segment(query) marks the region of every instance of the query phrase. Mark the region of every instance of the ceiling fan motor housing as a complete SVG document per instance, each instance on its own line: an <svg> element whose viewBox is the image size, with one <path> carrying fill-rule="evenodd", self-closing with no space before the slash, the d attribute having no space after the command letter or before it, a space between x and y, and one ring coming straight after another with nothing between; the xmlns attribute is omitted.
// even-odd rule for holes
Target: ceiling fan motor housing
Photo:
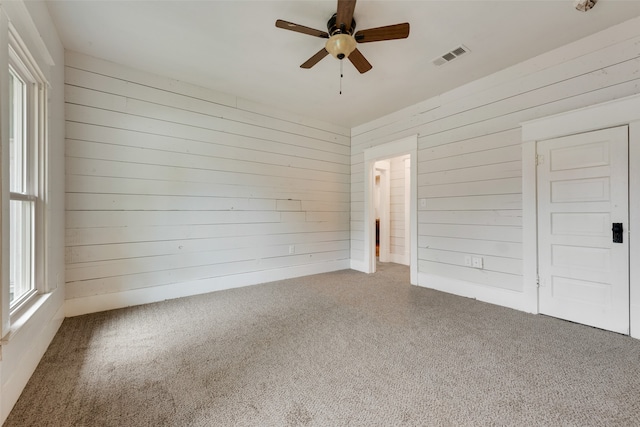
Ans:
<svg viewBox="0 0 640 427"><path fill-rule="evenodd" d="M352 35L355 30L356 26L356 21L352 18L350 30L347 30L344 23L337 23L337 14L333 14L327 23L328 34L332 36L339 33L343 34L347 34Z"/></svg>

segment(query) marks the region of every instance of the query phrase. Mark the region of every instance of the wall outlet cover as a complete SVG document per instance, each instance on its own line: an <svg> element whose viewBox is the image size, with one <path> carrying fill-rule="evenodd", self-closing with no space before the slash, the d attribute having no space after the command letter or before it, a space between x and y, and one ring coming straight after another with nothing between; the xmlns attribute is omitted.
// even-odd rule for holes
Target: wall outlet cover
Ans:
<svg viewBox="0 0 640 427"><path fill-rule="evenodd" d="M472 257L472 266L475 268L483 268L483 258L481 257Z"/></svg>

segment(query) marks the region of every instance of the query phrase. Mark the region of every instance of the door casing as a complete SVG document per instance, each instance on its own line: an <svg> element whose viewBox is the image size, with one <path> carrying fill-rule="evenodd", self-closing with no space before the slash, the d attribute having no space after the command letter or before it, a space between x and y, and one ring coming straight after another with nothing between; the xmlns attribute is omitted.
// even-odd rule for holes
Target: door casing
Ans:
<svg viewBox="0 0 640 427"><path fill-rule="evenodd" d="M534 313L538 313L537 272L538 267L537 226L537 207L536 142L543 140L624 125L629 125L629 252L631 261L640 259L640 238L634 239L635 231L640 229L640 94L627 97L522 123L523 205L523 299L525 310ZM630 336L640 339L640 263L630 262Z"/></svg>
<svg viewBox="0 0 640 427"><path fill-rule="evenodd" d="M364 242L363 246L364 258L363 272L368 273L374 273L376 269L375 242L375 218L372 192L375 177L374 166L376 161L409 154L411 168L410 191L410 284L418 285L418 253L417 204L417 134L402 139L373 147L364 151Z"/></svg>

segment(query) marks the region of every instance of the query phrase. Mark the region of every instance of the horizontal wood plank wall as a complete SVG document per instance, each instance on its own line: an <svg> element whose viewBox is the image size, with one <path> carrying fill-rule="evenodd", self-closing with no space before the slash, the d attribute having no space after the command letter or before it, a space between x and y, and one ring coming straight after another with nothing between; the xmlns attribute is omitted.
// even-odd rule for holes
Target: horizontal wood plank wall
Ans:
<svg viewBox="0 0 640 427"><path fill-rule="evenodd" d="M640 20L636 19L609 29L403 110L352 129L351 165L351 256L354 266L363 262L364 219L364 149L418 134L418 199L426 204L418 203L418 267L420 284L522 309L529 306L522 299L522 194L521 122L633 94L640 92ZM483 256L484 269L475 269L464 265L467 255Z"/></svg>
<svg viewBox="0 0 640 427"><path fill-rule="evenodd" d="M349 267L350 155L349 130L279 112L247 101L68 51L66 59L66 290L68 315L202 292Z"/></svg>
<svg viewBox="0 0 640 427"><path fill-rule="evenodd" d="M390 253L392 261L398 263L406 263L405 256L405 227L408 226L405 222L405 160L409 156L401 156L390 159L390 219L391 223L390 232Z"/></svg>

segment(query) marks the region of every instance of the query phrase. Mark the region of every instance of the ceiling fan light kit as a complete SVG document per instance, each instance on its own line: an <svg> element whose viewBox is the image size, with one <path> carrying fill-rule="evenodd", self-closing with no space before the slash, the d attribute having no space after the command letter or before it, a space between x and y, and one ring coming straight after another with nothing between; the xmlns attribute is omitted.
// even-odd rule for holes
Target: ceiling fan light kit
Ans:
<svg viewBox="0 0 640 427"><path fill-rule="evenodd" d="M340 60L348 58L360 73L364 73L370 70L372 66L357 48L357 44L406 38L409 34L409 23L404 23L362 30L354 33L356 24L353 18L356 0L337 0L337 11L327 22L327 32L278 19L274 25L278 28L293 31L321 38L328 39L324 47L299 67L307 69L312 67L329 54Z"/></svg>
<svg viewBox="0 0 640 427"><path fill-rule="evenodd" d="M582 12L586 12L592 9L595 5L597 1L598 0L574 0L574 6L577 10Z"/></svg>
<svg viewBox="0 0 640 427"><path fill-rule="evenodd" d="M325 49L334 57L341 60L350 55L356 48L356 41L354 37L348 34L343 34L339 33L334 35L329 38L325 45Z"/></svg>

